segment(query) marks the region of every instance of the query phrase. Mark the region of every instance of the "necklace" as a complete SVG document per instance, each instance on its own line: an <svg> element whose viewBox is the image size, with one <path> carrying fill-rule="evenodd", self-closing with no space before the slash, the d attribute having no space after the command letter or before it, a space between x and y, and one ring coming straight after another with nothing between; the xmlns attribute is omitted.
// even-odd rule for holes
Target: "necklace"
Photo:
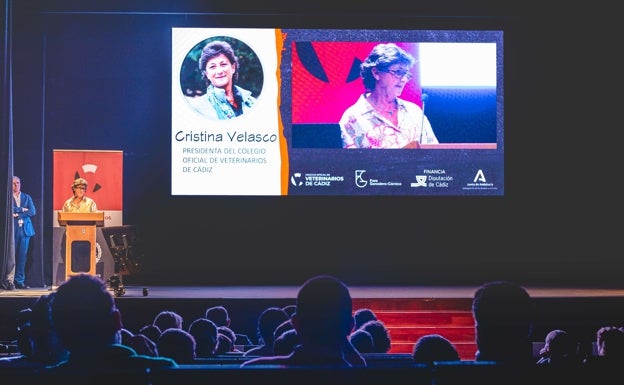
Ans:
<svg viewBox="0 0 624 385"><path fill-rule="evenodd" d="M369 97L368 99L371 104L375 110L376 110L383 114L394 115L394 113L398 110L398 106L395 98L390 105L383 108L375 102L374 103L373 99Z"/></svg>

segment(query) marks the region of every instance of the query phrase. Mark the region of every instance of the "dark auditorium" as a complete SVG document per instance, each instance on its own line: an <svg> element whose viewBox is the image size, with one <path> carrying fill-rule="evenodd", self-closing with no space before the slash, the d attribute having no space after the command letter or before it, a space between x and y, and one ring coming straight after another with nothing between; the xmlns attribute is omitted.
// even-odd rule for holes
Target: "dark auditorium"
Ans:
<svg viewBox="0 0 624 385"><path fill-rule="evenodd" d="M4 218L0 223L0 378L3 384L91 384L170 385L226 382L235 385L285 383L454 385L459 384L618 384L624 362L624 265L619 256L617 140L592 141L621 120L614 90L619 42L611 30L619 13L601 1L583 4L509 3L491 0L396 1L350 0L335 3L283 0L219 2L202 0L2 0L2 46L0 169Z"/></svg>

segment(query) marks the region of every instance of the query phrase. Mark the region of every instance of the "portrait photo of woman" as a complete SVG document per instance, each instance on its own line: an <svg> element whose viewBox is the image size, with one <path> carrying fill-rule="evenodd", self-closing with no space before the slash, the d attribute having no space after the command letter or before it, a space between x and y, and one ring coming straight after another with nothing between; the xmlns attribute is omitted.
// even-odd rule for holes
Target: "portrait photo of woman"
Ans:
<svg viewBox="0 0 624 385"><path fill-rule="evenodd" d="M264 80L262 66L257 56L249 46L237 39L225 36L220 36L204 40L193 47L183 62L180 77L181 89L191 107L200 114L210 119L219 120L233 119L244 114L253 108L261 92Z"/></svg>

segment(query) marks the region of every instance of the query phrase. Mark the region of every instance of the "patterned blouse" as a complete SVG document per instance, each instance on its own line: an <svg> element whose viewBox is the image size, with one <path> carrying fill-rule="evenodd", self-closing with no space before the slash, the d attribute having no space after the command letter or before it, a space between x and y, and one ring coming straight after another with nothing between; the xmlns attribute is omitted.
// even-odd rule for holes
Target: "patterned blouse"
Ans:
<svg viewBox="0 0 624 385"><path fill-rule="evenodd" d="M64 212L78 212L82 213L93 212L98 212L97 206L94 200L85 196L83 198L79 203L74 203L74 198L73 196L67 200L64 204L62 210Z"/></svg>
<svg viewBox="0 0 624 385"><path fill-rule="evenodd" d="M427 118L420 107L414 103L397 98L398 110L398 127L378 113L367 99L368 94L362 94L355 104L351 106L344 112L339 124L340 125L343 148L374 148L391 149L402 148L409 143L414 141L424 144L437 144L438 140Z"/></svg>

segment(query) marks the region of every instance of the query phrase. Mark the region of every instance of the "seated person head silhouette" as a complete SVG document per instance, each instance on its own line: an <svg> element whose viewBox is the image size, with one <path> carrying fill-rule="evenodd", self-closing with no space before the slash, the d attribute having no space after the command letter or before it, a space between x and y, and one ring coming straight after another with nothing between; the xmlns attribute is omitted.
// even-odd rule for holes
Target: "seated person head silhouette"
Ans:
<svg viewBox="0 0 624 385"><path fill-rule="evenodd" d="M328 276L317 276L306 281L300 289L297 298L297 308L292 318L293 326L297 331L303 343L310 346L331 346L342 345L347 338L354 324L352 313L352 301L349 290L344 283L334 277Z"/></svg>
<svg viewBox="0 0 624 385"><path fill-rule="evenodd" d="M481 361L515 362L519 363L526 362L534 363L531 338L532 328L533 307L531 297L523 287L508 281L492 281L484 284L475 291L472 303L472 311L475 324L475 331L477 347L476 360Z"/></svg>
<svg viewBox="0 0 624 385"><path fill-rule="evenodd" d="M271 364L295 366L300 365L316 365L346 367L361 365L365 366L365 362L349 342L348 337L354 325L354 320L352 314L352 300L348 287L340 280L330 275L319 275L309 279L300 287L297 297L296 310L291 319L299 343L289 355L285 356L258 357L245 362L241 366L260 364Z"/></svg>
<svg viewBox="0 0 624 385"><path fill-rule="evenodd" d="M55 297L51 305L52 322L62 343L69 352L68 360L48 369L53 370L71 369L73 375L79 373L95 377L102 370L119 369L143 369L161 367L176 367L177 363L173 360L166 358L140 355L133 349L121 344L122 316L116 306L114 297L107 289L104 281L96 276L84 273L71 276L58 287Z"/></svg>
<svg viewBox="0 0 624 385"><path fill-rule="evenodd" d="M439 334L428 334L419 338L413 346L412 357L415 363L419 363L432 364L437 361L460 361L460 356L454 344L450 340Z"/></svg>

